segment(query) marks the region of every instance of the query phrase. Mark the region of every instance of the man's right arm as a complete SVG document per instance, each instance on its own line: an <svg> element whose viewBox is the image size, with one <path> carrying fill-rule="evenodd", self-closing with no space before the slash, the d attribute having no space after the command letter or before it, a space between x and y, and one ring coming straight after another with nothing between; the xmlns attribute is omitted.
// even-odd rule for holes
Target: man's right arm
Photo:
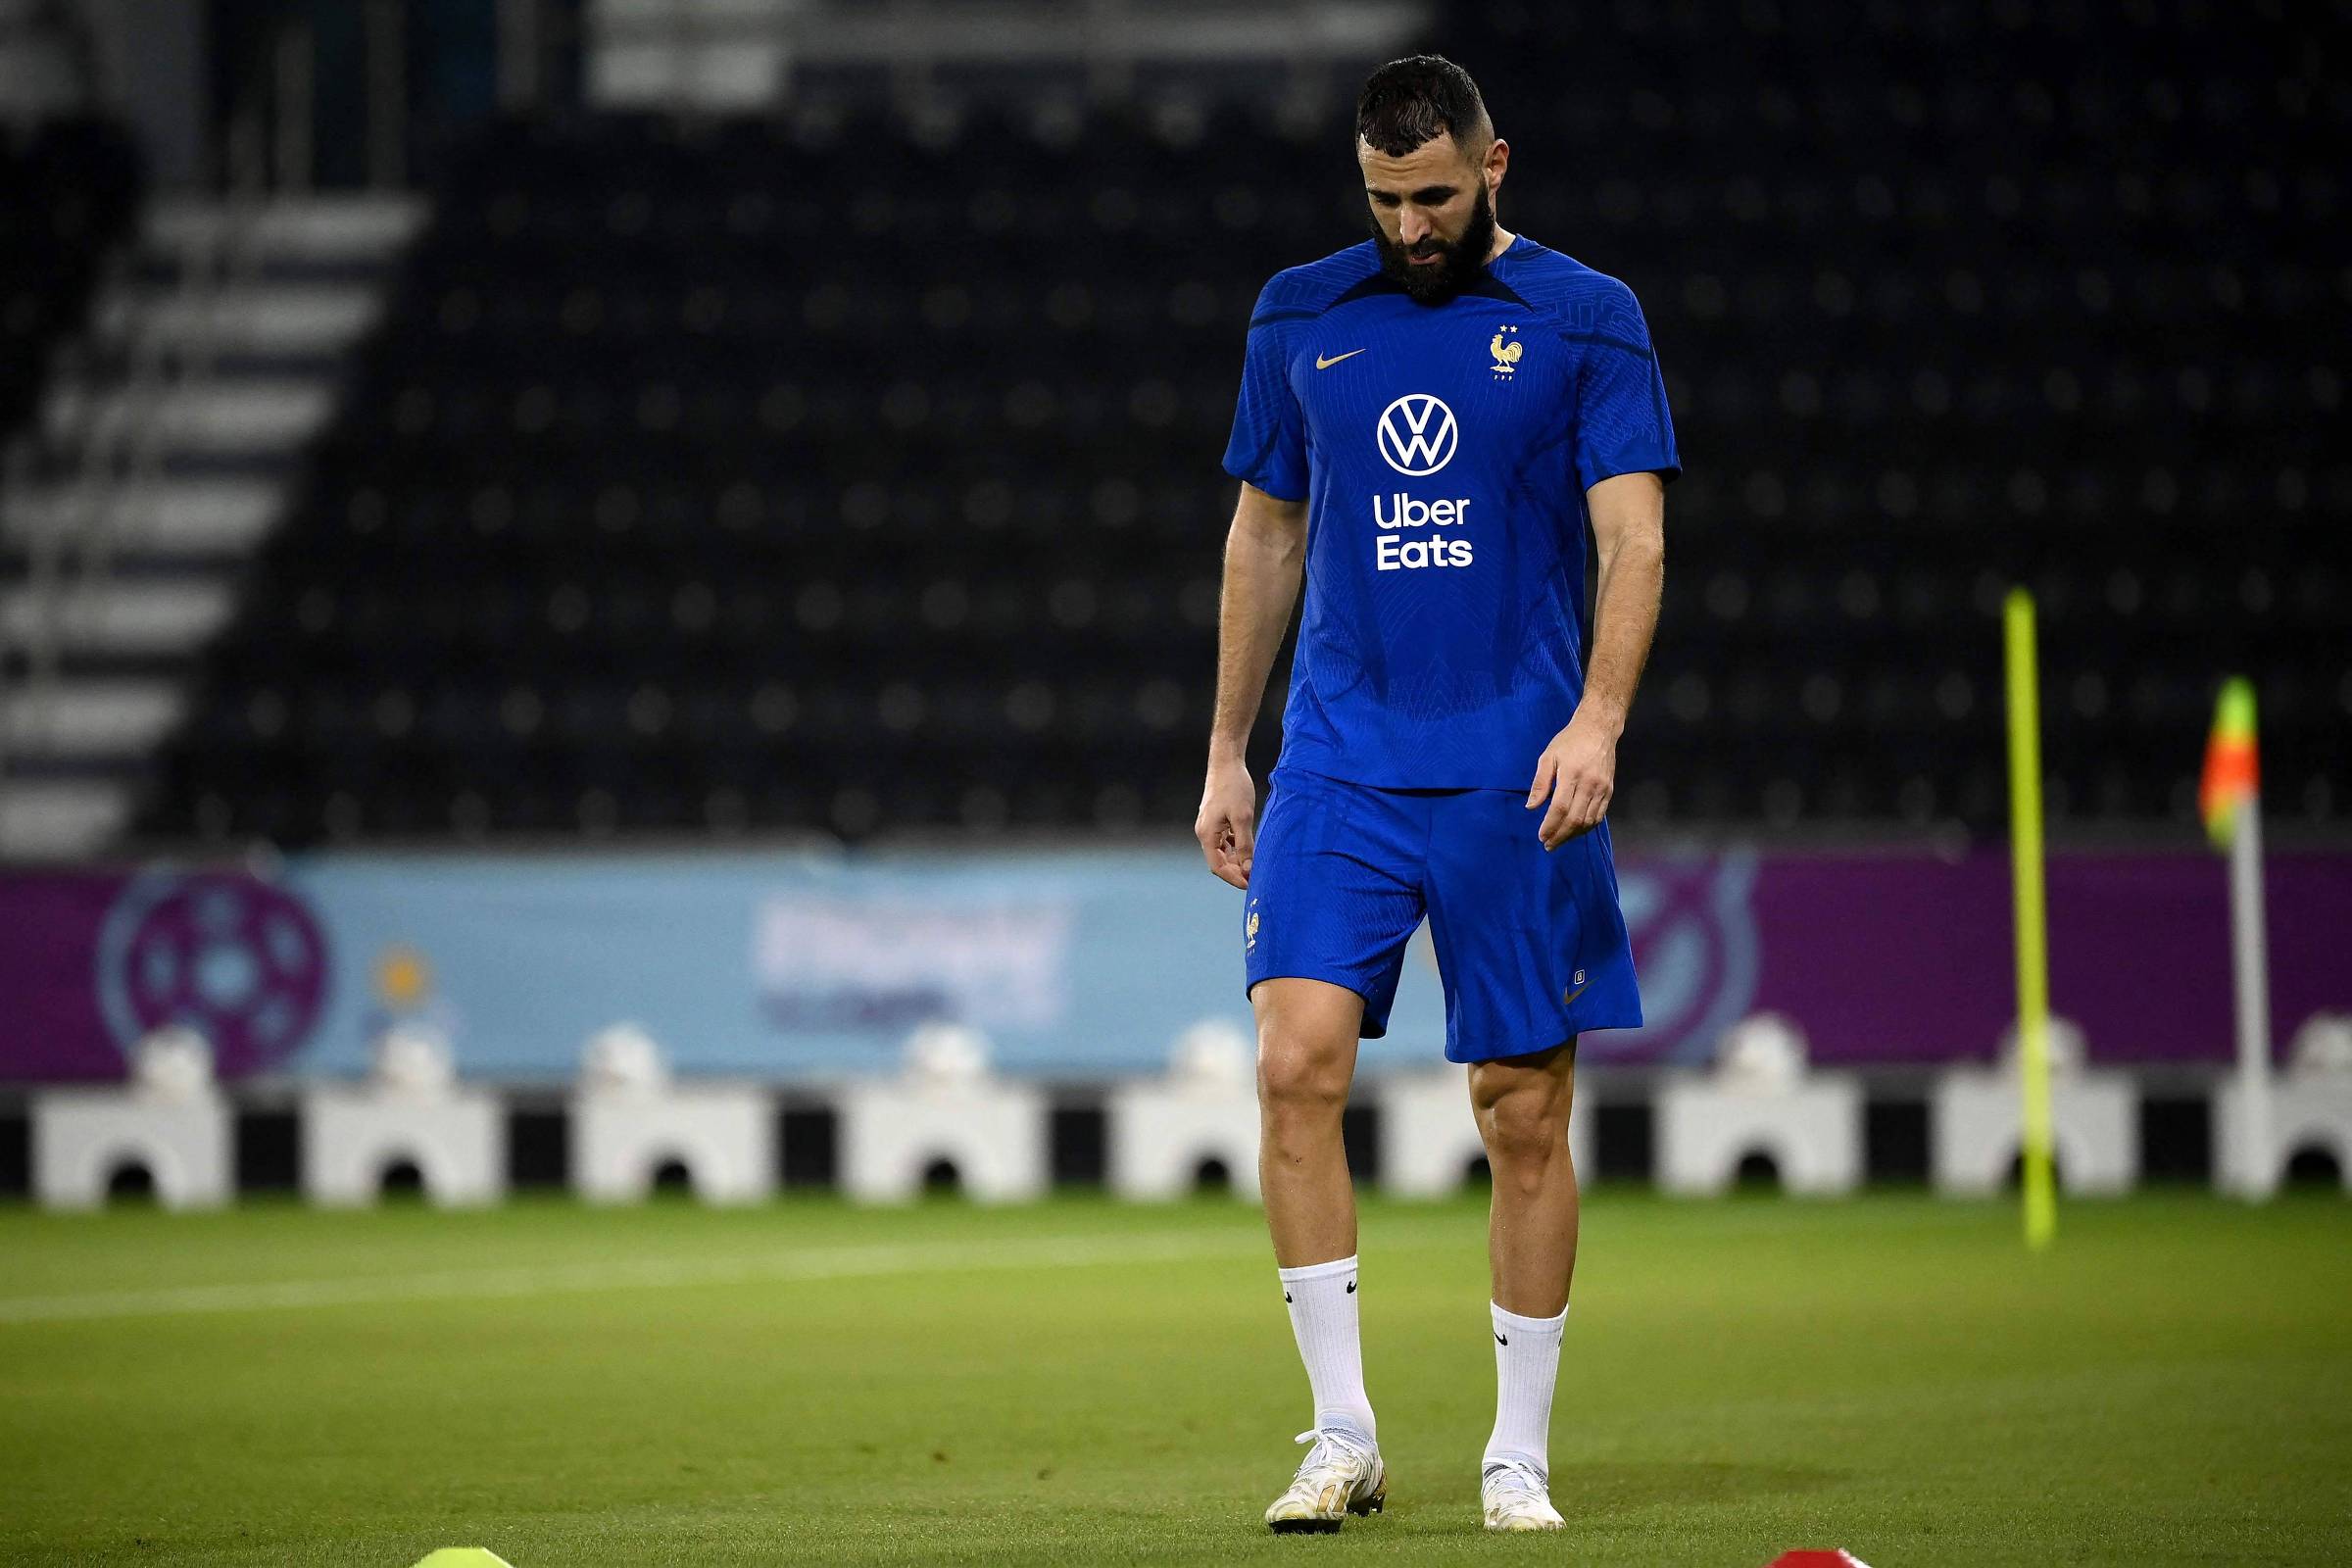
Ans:
<svg viewBox="0 0 2352 1568"><path fill-rule="evenodd" d="M1300 588L1306 532L1306 502L1281 500L1244 481L1226 546L1220 612L1217 690L1203 798L1195 829L1211 872L1239 889L1247 886L1254 843L1256 791L1247 767L1246 751L1274 660Z"/></svg>

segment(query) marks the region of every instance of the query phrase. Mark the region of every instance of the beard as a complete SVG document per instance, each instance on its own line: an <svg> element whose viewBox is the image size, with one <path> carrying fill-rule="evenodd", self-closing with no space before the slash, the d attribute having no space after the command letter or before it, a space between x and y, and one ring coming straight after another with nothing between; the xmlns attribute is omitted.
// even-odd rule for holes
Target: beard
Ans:
<svg viewBox="0 0 2352 1568"><path fill-rule="evenodd" d="M1372 221L1373 236L1384 273L1417 303L1427 305L1448 301L1469 286L1485 267L1494 242L1496 224L1489 191L1482 179L1476 193L1473 212L1462 235L1451 243L1429 236L1411 248L1389 239L1375 218ZM1434 264L1417 264L1407 258L1413 255L1443 257Z"/></svg>

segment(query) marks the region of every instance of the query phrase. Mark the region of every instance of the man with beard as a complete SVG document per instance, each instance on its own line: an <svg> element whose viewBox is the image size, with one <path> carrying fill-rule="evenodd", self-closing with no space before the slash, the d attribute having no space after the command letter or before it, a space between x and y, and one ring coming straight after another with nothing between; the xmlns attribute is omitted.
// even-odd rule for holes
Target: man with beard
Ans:
<svg viewBox="0 0 2352 1568"><path fill-rule="evenodd" d="M1680 469L1660 374L1640 309L1625 284L1497 226L1494 202L1510 159L1470 77L1448 60L1414 56L1374 72L1358 100L1356 149L1374 231L1370 240L1273 278L1254 308L1227 470L1244 483L1225 557L1216 714L1197 833L1212 872L1245 892L1242 938L1258 1035L1262 1191L1286 1301L1315 1404L1307 1457L1264 1517L1275 1531L1328 1531L1382 1506L1387 1485L1359 1356L1355 1207L1340 1129L1359 1039L1383 1036L1408 938L1427 915L1446 997L1446 1059L1462 1063L1493 1176L1490 1247L1498 1407L1480 1469L1487 1528L1559 1529L1548 1494L1548 1420L1575 1257L1579 1194L1566 1141L1577 1035L1642 1019L1604 817L1613 791L1616 747L1655 625L1663 575L1663 487ZM1244 750L1304 572L1305 599L1277 766L1261 828ZM1581 661L1588 527L1599 562L1589 670Z"/></svg>

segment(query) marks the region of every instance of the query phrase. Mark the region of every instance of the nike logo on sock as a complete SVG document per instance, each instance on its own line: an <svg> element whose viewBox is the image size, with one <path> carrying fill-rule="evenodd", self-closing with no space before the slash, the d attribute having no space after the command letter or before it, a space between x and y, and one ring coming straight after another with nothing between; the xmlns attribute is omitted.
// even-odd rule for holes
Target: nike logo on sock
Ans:
<svg viewBox="0 0 2352 1568"><path fill-rule="evenodd" d="M1347 1294L1354 1294L1356 1290L1356 1282L1350 1279L1346 1288Z"/></svg>
<svg viewBox="0 0 2352 1568"><path fill-rule="evenodd" d="M1497 1344L1507 1348L1508 1342L1506 1337L1499 1332L1496 1332L1495 1337Z"/></svg>
<svg viewBox="0 0 2352 1568"><path fill-rule="evenodd" d="M1292 1302L1293 1298L1290 1292L1286 1291L1284 1294L1286 1304Z"/></svg>

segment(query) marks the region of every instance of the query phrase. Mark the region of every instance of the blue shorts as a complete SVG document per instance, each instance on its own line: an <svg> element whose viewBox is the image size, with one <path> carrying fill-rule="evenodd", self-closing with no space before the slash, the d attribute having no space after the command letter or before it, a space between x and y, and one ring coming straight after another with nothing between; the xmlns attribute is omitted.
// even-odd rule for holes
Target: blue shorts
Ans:
<svg viewBox="0 0 2352 1568"><path fill-rule="evenodd" d="M1446 1059L1465 1062L1528 1054L1556 1047L1588 1029L1640 1027L1642 1018L1632 952L1620 907L1606 823L1546 853L1536 836L1542 813L1526 808L1524 793L1505 790L1396 791L1349 784L1292 768L1277 768L1256 840L1243 913L1248 988L1274 977L1307 977L1346 987L1364 998L1362 1037L1384 1036L1409 939L1427 914L1446 1001Z"/></svg>

